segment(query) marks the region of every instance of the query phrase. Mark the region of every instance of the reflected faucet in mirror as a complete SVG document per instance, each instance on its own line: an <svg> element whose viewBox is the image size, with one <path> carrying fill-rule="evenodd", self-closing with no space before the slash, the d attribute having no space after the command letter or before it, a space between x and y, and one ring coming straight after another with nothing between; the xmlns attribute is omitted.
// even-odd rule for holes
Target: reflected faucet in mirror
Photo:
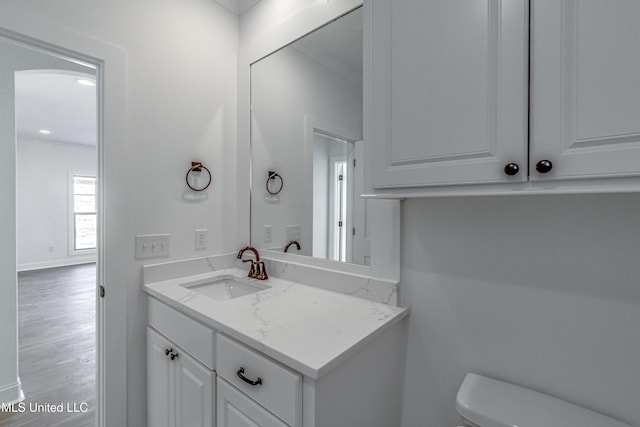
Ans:
<svg viewBox="0 0 640 427"><path fill-rule="evenodd" d="M244 263L250 262L250 268L248 273L248 277L259 280L267 280L268 276L265 265L264 261L260 261L260 257L258 251L254 248L250 246L247 246L239 250L236 258L240 260ZM253 252L255 259L243 259L243 255L248 250Z"/></svg>
<svg viewBox="0 0 640 427"><path fill-rule="evenodd" d="M289 248L293 245L295 245L298 251L302 250L299 242L294 240L295 241L290 241L285 247L284 251L285 253L288 252Z"/></svg>

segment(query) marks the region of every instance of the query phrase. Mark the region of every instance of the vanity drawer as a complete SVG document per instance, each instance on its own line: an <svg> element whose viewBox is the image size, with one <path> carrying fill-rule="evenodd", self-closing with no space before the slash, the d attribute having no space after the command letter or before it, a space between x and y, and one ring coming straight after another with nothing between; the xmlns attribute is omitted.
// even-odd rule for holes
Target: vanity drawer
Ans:
<svg viewBox="0 0 640 427"><path fill-rule="evenodd" d="M215 331L190 318L153 298L149 298L148 303L148 322L150 326L162 334L174 343L190 354L201 363L211 370L215 370Z"/></svg>
<svg viewBox="0 0 640 427"><path fill-rule="evenodd" d="M236 342L221 334L217 334L217 373L226 380L291 426L299 426L301 422L302 378L300 374L272 360L267 357ZM248 381L259 382L259 384L252 385ZM246 380L240 379L241 374Z"/></svg>

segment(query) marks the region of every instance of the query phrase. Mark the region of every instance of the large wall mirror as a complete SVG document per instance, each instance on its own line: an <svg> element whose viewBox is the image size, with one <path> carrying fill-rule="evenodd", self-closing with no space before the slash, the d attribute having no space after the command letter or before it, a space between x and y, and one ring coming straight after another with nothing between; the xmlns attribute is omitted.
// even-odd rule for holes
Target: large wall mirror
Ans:
<svg viewBox="0 0 640 427"><path fill-rule="evenodd" d="M251 64L251 202L251 244L256 247L283 251L287 246L290 253L369 266L371 253L370 233L368 223L368 201L359 197L363 192L364 143L363 138L363 25L362 8L357 8L277 51Z"/></svg>

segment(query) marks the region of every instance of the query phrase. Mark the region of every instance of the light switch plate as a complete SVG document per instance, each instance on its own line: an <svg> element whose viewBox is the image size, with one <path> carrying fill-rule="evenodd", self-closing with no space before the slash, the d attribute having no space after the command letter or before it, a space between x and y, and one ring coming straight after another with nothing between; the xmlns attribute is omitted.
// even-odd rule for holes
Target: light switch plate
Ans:
<svg viewBox="0 0 640 427"><path fill-rule="evenodd" d="M263 239L263 243L272 243L273 238L272 229L273 228L272 225L264 225L264 229L263 232L264 236Z"/></svg>
<svg viewBox="0 0 640 427"><path fill-rule="evenodd" d="M169 243L170 239L170 234L156 234L152 235L135 235L135 258L138 259L169 257L170 251L170 247Z"/></svg>
<svg viewBox="0 0 640 427"><path fill-rule="evenodd" d="M207 247L207 229L196 229L195 232L195 248L198 249L206 249Z"/></svg>

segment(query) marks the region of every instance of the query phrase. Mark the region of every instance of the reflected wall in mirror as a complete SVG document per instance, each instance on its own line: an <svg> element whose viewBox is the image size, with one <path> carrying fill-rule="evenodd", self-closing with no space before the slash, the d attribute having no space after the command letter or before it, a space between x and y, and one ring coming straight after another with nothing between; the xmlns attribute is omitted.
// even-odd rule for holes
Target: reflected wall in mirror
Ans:
<svg viewBox="0 0 640 427"><path fill-rule="evenodd" d="M363 191L363 117L362 12L360 7L251 65L251 244L256 247L284 250L291 241L297 241L301 246L289 245L290 253L366 265L370 263L370 241L366 218L366 201L358 197Z"/></svg>

